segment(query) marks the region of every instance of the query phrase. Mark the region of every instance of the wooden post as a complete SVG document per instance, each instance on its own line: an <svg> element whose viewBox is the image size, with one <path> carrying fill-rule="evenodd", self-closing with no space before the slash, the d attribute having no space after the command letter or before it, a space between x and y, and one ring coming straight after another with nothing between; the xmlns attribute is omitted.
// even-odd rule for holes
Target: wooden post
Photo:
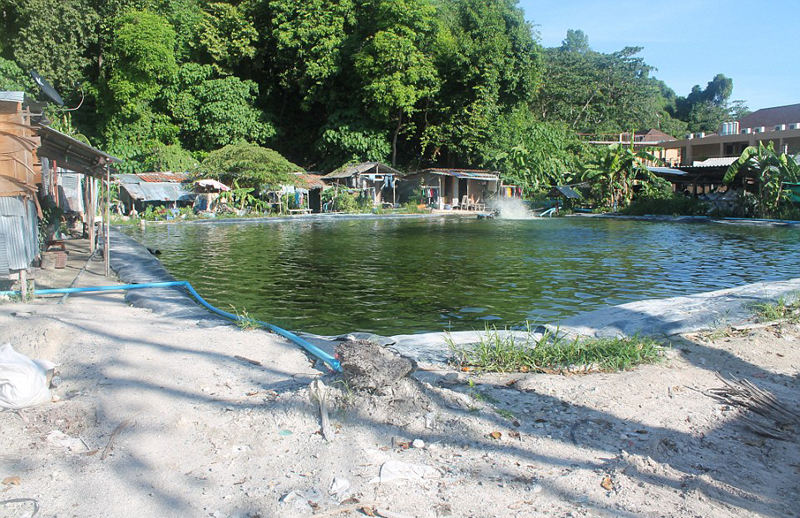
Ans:
<svg viewBox="0 0 800 518"><path fill-rule="evenodd" d="M27 301L27 271L24 269L20 269L19 272L20 294L23 301Z"/></svg>
<svg viewBox="0 0 800 518"><path fill-rule="evenodd" d="M90 252L94 252L96 248L96 234L95 230L96 208L96 182L94 177L89 176L87 180L88 202L87 213L88 235L90 243Z"/></svg>
<svg viewBox="0 0 800 518"><path fill-rule="evenodd" d="M105 245L104 243L105 251L104 255L105 261L105 275L108 277L110 273L110 203L110 169L108 165L105 166L106 174L106 198L105 225Z"/></svg>

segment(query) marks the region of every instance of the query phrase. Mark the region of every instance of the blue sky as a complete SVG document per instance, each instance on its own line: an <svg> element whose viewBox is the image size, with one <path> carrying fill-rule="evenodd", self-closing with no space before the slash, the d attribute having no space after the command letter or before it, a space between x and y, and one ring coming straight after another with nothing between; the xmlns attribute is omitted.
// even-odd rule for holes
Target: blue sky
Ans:
<svg viewBox="0 0 800 518"><path fill-rule="evenodd" d="M800 102L800 0L749 1L671 0L655 2L647 1L567 0L553 1L520 0L519 5L540 36L542 45L548 47L559 46L569 28L585 31L592 49L610 53L626 46L644 47L640 54L648 64L657 68L653 75L662 80L679 95L686 96L695 83L703 87L719 72L733 79L734 88L731 100L743 99L751 110Z"/></svg>

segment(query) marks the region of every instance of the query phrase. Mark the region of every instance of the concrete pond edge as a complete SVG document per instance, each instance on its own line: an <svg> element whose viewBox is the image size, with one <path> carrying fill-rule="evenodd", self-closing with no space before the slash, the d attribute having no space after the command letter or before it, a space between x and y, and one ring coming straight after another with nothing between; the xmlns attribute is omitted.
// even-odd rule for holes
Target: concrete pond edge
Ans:
<svg viewBox="0 0 800 518"><path fill-rule="evenodd" d="M753 304L773 301L783 298L789 301L800 297L800 277L788 280L761 282L685 296L642 300L604 308L576 315L559 322L537 327L532 333L534 337L544 332L544 328L570 336L605 337L632 336L638 334L660 338L685 333L711 330L745 321L753 315ZM370 340L393 349L404 355L426 363L445 363L449 355L449 344L464 345L478 342L485 330L438 332L397 335L386 337L364 333L353 333L349 335L327 336L298 332L301 336L330 353L337 342L350 337ZM113 228L110 236L111 250L111 266L124 284L172 281L176 280L141 243ZM198 325L211 326L230 324L231 322L202 308L187 292L179 288L156 288L145 290L131 290L126 293L126 301L134 306L149 309L155 313L171 318L196 320ZM498 334L524 340L529 337L528 331L510 330L497 330Z"/></svg>

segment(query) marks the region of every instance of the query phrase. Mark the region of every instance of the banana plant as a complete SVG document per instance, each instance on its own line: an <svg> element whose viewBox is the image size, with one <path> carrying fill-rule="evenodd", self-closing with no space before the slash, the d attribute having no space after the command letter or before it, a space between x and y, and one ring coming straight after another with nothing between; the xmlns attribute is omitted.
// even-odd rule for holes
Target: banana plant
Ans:
<svg viewBox="0 0 800 518"><path fill-rule="evenodd" d="M584 180L600 182L612 209L628 205L632 201L634 184L638 181L642 183L656 181L657 177L647 168L647 163L657 163L658 159L653 155L643 150L637 151L632 146L626 146L619 144L614 144L597 150L593 160L589 162L583 175Z"/></svg>
<svg viewBox="0 0 800 518"><path fill-rule="evenodd" d="M237 180L234 180L230 191L222 194L221 201L228 202L235 207L241 210L248 206L257 206L259 201L260 201L251 194L255 189L251 187L240 187Z"/></svg>
<svg viewBox="0 0 800 518"><path fill-rule="evenodd" d="M771 140L766 146L761 142L756 146L748 146L737 160L729 166L723 179L724 183L731 184L737 176L741 174L744 181L748 176L755 179L758 189L756 197L756 215L760 217L770 217L777 212L782 202L788 199L788 194L783 188L783 184L787 182L796 182L800 177L800 166L795 158L787 154L777 153Z"/></svg>

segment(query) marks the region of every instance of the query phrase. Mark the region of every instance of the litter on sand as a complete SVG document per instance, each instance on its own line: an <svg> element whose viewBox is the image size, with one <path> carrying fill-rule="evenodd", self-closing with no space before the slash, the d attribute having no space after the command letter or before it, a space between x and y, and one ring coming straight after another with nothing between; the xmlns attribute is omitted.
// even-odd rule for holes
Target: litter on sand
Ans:
<svg viewBox="0 0 800 518"><path fill-rule="evenodd" d="M50 370L54 369L56 365L50 362L42 360L33 360L14 350L10 343L0 346L0 407L15 410L40 404L51 400L47 375Z"/></svg>

